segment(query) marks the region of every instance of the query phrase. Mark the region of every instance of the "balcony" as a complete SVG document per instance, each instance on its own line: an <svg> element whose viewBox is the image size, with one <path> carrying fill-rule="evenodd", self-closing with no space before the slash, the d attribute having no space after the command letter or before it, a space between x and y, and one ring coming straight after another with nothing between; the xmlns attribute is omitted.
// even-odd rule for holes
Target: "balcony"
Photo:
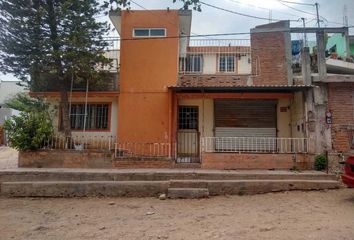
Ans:
<svg viewBox="0 0 354 240"><path fill-rule="evenodd" d="M88 92L119 92L119 49L110 49L105 52L105 57L111 60L111 64L106 66L96 66L97 70L99 70L100 77L100 81L94 80L93 76L88 77ZM39 77L41 78L34 83L31 89L31 93L48 92L58 92L61 90L61 86L58 82L54 74L48 73L44 73ZM68 91L72 90L74 92L85 92L87 88L87 79L82 77L81 78L77 77L73 82L68 81L66 85L66 90Z"/></svg>
<svg viewBox="0 0 354 240"><path fill-rule="evenodd" d="M179 61L179 80L178 84L181 86L207 86L216 85L220 86L239 85L243 85L247 82L247 77L251 74L252 66L250 40L246 39L194 39L189 41L189 44L186 48L181 50Z"/></svg>

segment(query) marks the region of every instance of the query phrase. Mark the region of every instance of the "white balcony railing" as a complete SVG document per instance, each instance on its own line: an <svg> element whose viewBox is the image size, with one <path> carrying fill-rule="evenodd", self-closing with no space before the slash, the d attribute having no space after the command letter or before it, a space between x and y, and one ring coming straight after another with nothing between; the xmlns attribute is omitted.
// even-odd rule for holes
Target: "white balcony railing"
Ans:
<svg viewBox="0 0 354 240"><path fill-rule="evenodd" d="M249 153L307 153L308 149L308 138L282 138L260 137L205 137L201 139L201 152L220 152L231 153L236 152L240 153L244 152Z"/></svg>
<svg viewBox="0 0 354 240"><path fill-rule="evenodd" d="M233 74L249 74L251 71L251 55L250 40L246 39L192 39L185 51L181 51L180 55L179 68L180 73L189 74L215 74L219 73L224 74L224 73Z"/></svg>

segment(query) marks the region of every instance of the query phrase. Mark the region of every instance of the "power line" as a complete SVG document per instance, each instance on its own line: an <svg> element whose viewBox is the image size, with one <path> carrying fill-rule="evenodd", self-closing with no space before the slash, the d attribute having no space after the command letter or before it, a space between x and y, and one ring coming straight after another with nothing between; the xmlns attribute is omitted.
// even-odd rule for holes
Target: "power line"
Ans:
<svg viewBox="0 0 354 240"><path fill-rule="evenodd" d="M133 0L131 0L132 3L145 10L149 10L148 9L140 4ZM168 20L170 23L174 25L176 23L171 21L171 20ZM160 18L160 16L159 15L152 12L154 15ZM198 34L191 32L193 35L198 35Z"/></svg>
<svg viewBox="0 0 354 240"><path fill-rule="evenodd" d="M294 7L290 6L282 1L280 0L278 0L279 3L295 11L296 11L307 14L315 16L317 16L316 14L302 10Z"/></svg>
<svg viewBox="0 0 354 240"><path fill-rule="evenodd" d="M286 3L299 5L310 6L314 6L314 4L304 3L290 1L280 0L277 1L281 2Z"/></svg>
<svg viewBox="0 0 354 240"><path fill-rule="evenodd" d="M223 11L228 12L233 14L242 16L256 19L265 20L269 21L269 18L261 17L256 16L243 13L230 10L213 5L206 3L202 1L200 1L198 2L206 6L217 9ZM284 21L281 19L272 19L275 21ZM293 21L298 22L298 20L290 20L288 21Z"/></svg>
<svg viewBox="0 0 354 240"><path fill-rule="evenodd" d="M295 16L293 17L301 18L300 16L290 13L284 12L277 10L272 9L258 6L251 4L242 2L235 0L227 0L229 1L239 5L250 6L248 7L256 8L270 12L269 11L277 12L281 14Z"/></svg>
<svg viewBox="0 0 354 240"><path fill-rule="evenodd" d="M169 39L174 39L189 38L208 37L227 36L246 35L250 35L250 33L248 32L238 32L234 33L222 33L208 34L188 35L171 36L161 37L148 37L130 38L110 37L103 37L106 38L107 40L114 41L112 40L129 41L150 40L155 40L160 39L158 40ZM244 40L250 40L248 39L243 39ZM241 39L239 39L239 40L243 40Z"/></svg>

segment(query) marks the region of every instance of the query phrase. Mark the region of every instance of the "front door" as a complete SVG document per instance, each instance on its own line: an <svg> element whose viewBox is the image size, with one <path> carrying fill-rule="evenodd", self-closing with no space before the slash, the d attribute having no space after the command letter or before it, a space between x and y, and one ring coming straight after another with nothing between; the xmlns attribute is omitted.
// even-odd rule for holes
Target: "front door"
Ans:
<svg viewBox="0 0 354 240"><path fill-rule="evenodd" d="M199 156L199 133L198 129L199 117L199 110L197 106L179 106L178 111L178 121L177 144L177 163L200 163Z"/></svg>

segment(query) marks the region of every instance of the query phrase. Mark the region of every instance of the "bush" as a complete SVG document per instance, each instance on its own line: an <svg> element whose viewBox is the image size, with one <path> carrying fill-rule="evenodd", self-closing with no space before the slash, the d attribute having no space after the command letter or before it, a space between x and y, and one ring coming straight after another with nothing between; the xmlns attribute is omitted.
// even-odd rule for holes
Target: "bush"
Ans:
<svg viewBox="0 0 354 240"><path fill-rule="evenodd" d="M322 171L326 169L327 167L327 159L324 155L320 154L322 155L318 155L315 157L314 168L314 169L318 171Z"/></svg>
<svg viewBox="0 0 354 240"><path fill-rule="evenodd" d="M5 121L4 128L6 132L9 141L9 145L14 148L21 151L26 150L36 150L42 147L45 142L52 138L53 132L52 120L51 119L48 111L48 107L42 100L38 99L33 99L26 96L20 95L9 101L9 106L16 106L15 110L16 109L23 111L17 116L13 116L9 119Z"/></svg>

